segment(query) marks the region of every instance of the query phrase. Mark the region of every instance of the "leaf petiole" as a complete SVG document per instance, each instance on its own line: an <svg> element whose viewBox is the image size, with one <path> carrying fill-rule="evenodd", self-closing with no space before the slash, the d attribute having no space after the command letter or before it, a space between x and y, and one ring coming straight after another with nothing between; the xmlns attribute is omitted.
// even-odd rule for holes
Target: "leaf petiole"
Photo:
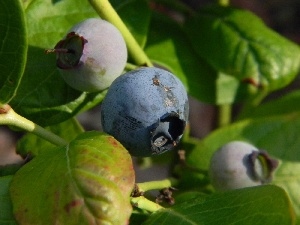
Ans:
<svg viewBox="0 0 300 225"><path fill-rule="evenodd" d="M64 146L68 144L68 142L55 134L47 130L42 127L23 117L18 114L8 105L4 105L0 107L0 125L5 125L14 126L21 129L26 131L31 132L40 137L58 146Z"/></svg>

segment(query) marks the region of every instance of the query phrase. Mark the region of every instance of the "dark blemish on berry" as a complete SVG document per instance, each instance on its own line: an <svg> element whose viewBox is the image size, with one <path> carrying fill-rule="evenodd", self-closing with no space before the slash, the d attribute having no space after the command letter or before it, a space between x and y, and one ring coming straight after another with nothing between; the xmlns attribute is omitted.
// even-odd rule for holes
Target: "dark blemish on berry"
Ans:
<svg viewBox="0 0 300 225"><path fill-rule="evenodd" d="M160 84L160 82L157 75L155 75L153 79L152 77L153 85L159 86Z"/></svg>
<svg viewBox="0 0 300 225"><path fill-rule="evenodd" d="M106 69L105 68L101 68L100 72L98 73L103 76L106 74Z"/></svg>

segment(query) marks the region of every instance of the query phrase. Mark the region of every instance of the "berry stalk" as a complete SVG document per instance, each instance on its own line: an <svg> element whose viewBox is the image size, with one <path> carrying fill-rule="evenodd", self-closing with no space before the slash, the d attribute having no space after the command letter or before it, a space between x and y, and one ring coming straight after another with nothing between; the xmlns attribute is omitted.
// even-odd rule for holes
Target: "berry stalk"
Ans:
<svg viewBox="0 0 300 225"><path fill-rule="evenodd" d="M231 123L232 106L232 104L223 104L218 107L218 127L222 127L227 125Z"/></svg>
<svg viewBox="0 0 300 225"><path fill-rule="evenodd" d="M230 124L231 122L232 104L223 104L218 107L218 127L222 127ZM225 7L229 6L230 4L230 0L217 0L218 5Z"/></svg>
<svg viewBox="0 0 300 225"><path fill-rule="evenodd" d="M137 42L122 20L112 6L108 0L89 0L90 3L95 10L102 19L106 20L116 26L122 34L127 46L129 54L130 54L135 63L139 66L146 66L150 67L153 66L150 60L142 49Z"/></svg>
<svg viewBox="0 0 300 225"><path fill-rule="evenodd" d="M155 181L144 182L142 183L137 183L138 189L139 192L143 193L147 191L154 190L158 190L169 187L173 187L177 185L178 184L178 180L174 178L167 178L167 179Z"/></svg>
<svg viewBox="0 0 300 225"><path fill-rule="evenodd" d="M156 203L149 200L143 196L138 196L140 197L131 197L131 203L133 206L138 208L143 209L150 212L155 212L161 209L163 209L163 207Z"/></svg>
<svg viewBox="0 0 300 225"><path fill-rule="evenodd" d="M133 70L138 69L138 66L135 65L130 63L126 63L125 70L129 71Z"/></svg>
<svg viewBox="0 0 300 225"><path fill-rule="evenodd" d="M36 135L58 146L64 146L68 144L68 142L60 137L49 131L40 126L25 118L16 113L9 105L4 105L0 107L0 125L5 125L14 126L23 130L34 133Z"/></svg>

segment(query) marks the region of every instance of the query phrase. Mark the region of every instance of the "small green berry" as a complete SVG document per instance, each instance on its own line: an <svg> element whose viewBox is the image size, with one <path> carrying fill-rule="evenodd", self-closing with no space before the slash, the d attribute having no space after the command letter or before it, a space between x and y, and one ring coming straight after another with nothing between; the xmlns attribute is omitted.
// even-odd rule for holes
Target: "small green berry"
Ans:
<svg viewBox="0 0 300 225"><path fill-rule="evenodd" d="M272 176L274 171L278 165L278 160L272 158L264 151L258 149L254 146L248 143L240 141L234 141L226 144L216 151L212 157L209 170L209 174L212 184L216 190L222 191L241 188L260 185L272 182Z"/></svg>

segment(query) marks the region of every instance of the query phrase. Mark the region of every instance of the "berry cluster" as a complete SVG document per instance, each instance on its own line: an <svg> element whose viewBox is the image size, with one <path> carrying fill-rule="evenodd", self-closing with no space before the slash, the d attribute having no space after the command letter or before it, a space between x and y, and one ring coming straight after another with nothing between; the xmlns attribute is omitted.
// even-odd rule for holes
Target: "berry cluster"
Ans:
<svg viewBox="0 0 300 225"><path fill-rule="evenodd" d="M88 19L72 27L63 40L59 41L53 50L47 51L57 53L57 66L64 80L72 87L77 90L89 92L100 91L108 87L109 89L102 105L102 126L104 131L113 136L124 145L133 156L139 156L144 157L162 153L172 149L178 144L185 128L188 119L189 107L187 93L181 81L171 73L165 70L152 67L133 70L121 76L127 60L127 52L126 45L119 31L111 24L103 20L94 18Z"/></svg>

